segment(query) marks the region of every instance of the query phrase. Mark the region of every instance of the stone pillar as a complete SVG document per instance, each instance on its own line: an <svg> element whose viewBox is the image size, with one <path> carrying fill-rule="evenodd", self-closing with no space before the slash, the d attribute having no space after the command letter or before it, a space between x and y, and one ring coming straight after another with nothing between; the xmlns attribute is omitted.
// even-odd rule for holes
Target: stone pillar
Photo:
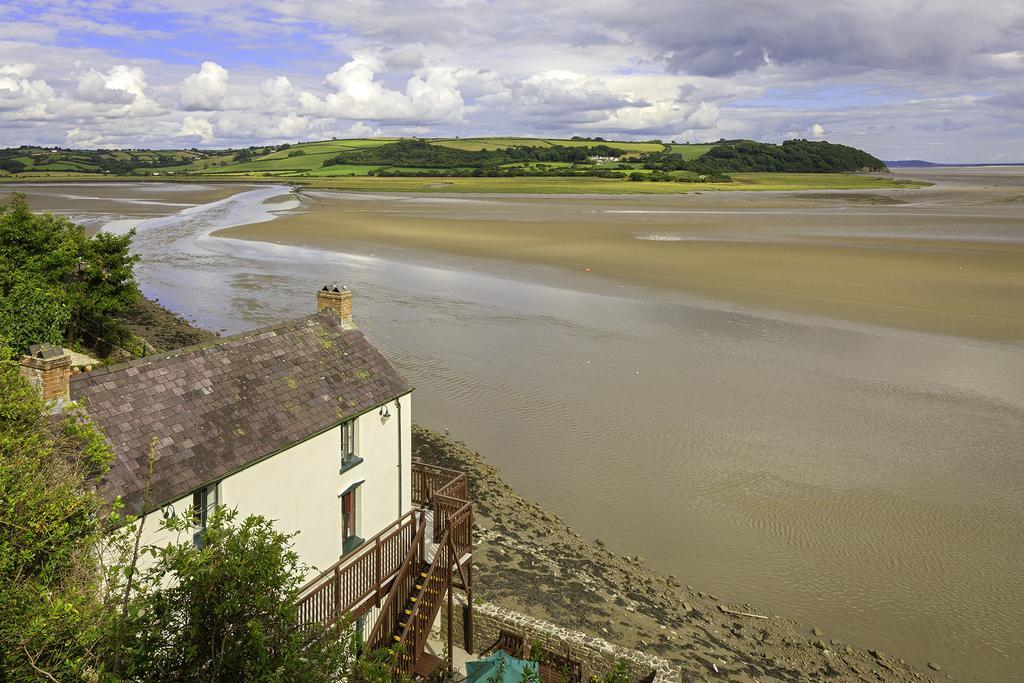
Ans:
<svg viewBox="0 0 1024 683"><path fill-rule="evenodd" d="M352 292L344 288L339 290L337 286L325 286L317 292L317 311L330 308L335 311L344 323L352 323Z"/></svg>
<svg viewBox="0 0 1024 683"><path fill-rule="evenodd" d="M23 356L20 362L19 369L21 375L27 378L30 384L40 392L44 400L68 399L71 370L71 356L65 353L63 348L44 343L31 346L29 355Z"/></svg>

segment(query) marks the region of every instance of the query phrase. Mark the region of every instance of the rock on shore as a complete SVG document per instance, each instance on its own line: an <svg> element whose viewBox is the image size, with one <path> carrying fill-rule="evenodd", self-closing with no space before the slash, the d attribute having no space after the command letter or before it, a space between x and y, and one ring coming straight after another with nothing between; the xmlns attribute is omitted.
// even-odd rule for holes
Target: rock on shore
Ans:
<svg viewBox="0 0 1024 683"><path fill-rule="evenodd" d="M618 556L600 542L587 540L572 532L561 519L515 493L481 457L461 443L413 424L413 455L425 462L466 471L474 504L478 546L475 551L476 595L481 599L598 636L624 646L656 654L680 666L685 680L778 681L832 680L853 681L913 681L930 680L924 673L901 660L850 646L791 620L767 614L750 605L725 602L714 596L695 592L674 577L663 577L644 568L642 558Z"/></svg>
<svg viewBox="0 0 1024 683"><path fill-rule="evenodd" d="M183 318L166 309L157 302L140 296L136 305L131 309L118 316L119 320L133 334L145 340L153 351L165 351L184 347L215 339L218 335L193 325Z"/></svg>

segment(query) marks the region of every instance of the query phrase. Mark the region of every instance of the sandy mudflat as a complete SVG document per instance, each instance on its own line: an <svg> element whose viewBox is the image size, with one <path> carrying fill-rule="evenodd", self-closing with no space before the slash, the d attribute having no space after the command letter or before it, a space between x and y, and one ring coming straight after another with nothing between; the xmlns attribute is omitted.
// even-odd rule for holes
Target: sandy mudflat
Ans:
<svg viewBox="0 0 1024 683"><path fill-rule="evenodd" d="M685 291L704 297L744 305L973 338L1016 341L1024 339L1024 226L1019 218L1024 207L1015 197L1021 191L951 186L938 189L890 191L883 193L739 193L638 198L478 196L438 200L312 192L304 196L302 210L276 221L221 231L222 236L358 252L370 245L540 264L578 273L580 286L595 277Z"/></svg>
<svg viewBox="0 0 1024 683"><path fill-rule="evenodd" d="M646 569L642 556L620 557L605 548L602 541L582 538L557 517L514 492L478 453L427 429L413 425L414 458L467 472L474 506L477 545L474 551L477 598L516 610L668 659L681 668L683 680L778 681L828 680L861 681L916 681L932 679L905 661L878 651L853 647L816 628L766 612L752 605L732 602L728 597L703 593L672 577L661 576ZM729 614L724 610L760 615L756 617Z"/></svg>
<svg viewBox="0 0 1024 683"><path fill-rule="evenodd" d="M77 182L9 184L0 185L0 203L6 203L14 192L26 193L31 208L83 218L91 216L148 217L168 215L189 207L220 200L251 188L239 183L234 185L226 184L198 183L94 182Z"/></svg>

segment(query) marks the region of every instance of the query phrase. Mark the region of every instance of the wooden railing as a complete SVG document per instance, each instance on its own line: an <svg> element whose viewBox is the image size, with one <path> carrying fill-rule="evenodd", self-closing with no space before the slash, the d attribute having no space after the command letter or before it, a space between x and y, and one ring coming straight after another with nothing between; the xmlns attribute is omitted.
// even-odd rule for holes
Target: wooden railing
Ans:
<svg viewBox="0 0 1024 683"><path fill-rule="evenodd" d="M376 605L381 609L366 644L372 648L393 647L396 653L395 674L401 676L410 676L423 651L430 628L439 611L442 600L451 589L453 575L458 570L464 590L471 586L471 567L461 562L472 550L472 505L469 501L468 481L464 473L414 461L412 469L412 502L417 507L305 585L299 592L299 628L316 623L330 625L347 615L357 618ZM426 558L425 542L428 538L438 545L432 562L423 577ZM428 532L426 509L433 511L433 526Z"/></svg>
<svg viewBox="0 0 1024 683"><path fill-rule="evenodd" d="M414 598L411 609L401 633L397 636L394 648L396 654L395 667L396 678L411 677L422 654L432 625L447 592L451 590L453 569L459 556L452 542L450 529L445 532L434 560L419 586Z"/></svg>
<svg viewBox="0 0 1024 683"><path fill-rule="evenodd" d="M424 544L426 525L421 524L403 564L397 575L385 600L381 607L380 614L366 642L373 651L391 646L393 636L397 633L404 614L404 609L410 596L414 595L419 575L425 562L425 548Z"/></svg>
<svg viewBox="0 0 1024 683"><path fill-rule="evenodd" d="M414 505L426 507L430 505L435 494L457 498L464 502L469 500L467 479L464 473L455 470L427 464L420 461L414 461L412 469L412 500Z"/></svg>
<svg viewBox="0 0 1024 683"><path fill-rule="evenodd" d="M360 616L385 597L384 588L400 570L417 535L426 526L423 510L413 510L367 541L354 552L323 572L300 589L298 605L300 628L313 623L328 625L335 623L342 615Z"/></svg>
<svg viewBox="0 0 1024 683"><path fill-rule="evenodd" d="M416 461L413 465L412 474L412 494L414 503L433 509L433 542L439 543L449 519L458 513L469 501L468 482L465 473ZM463 537L471 530L471 520L465 531L459 531ZM467 551L471 544L465 544Z"/></svg>
<svg viewBox="0 0 1024 683"><path fill-rule="evenodd" d="M442 528L450 534L451 545L456 553L453 561L461 560L466 554L472 553L472 526L473 522L472 505L466 502L457 510L445 517ZM435 520L437 513L435 511Z"/></svg>

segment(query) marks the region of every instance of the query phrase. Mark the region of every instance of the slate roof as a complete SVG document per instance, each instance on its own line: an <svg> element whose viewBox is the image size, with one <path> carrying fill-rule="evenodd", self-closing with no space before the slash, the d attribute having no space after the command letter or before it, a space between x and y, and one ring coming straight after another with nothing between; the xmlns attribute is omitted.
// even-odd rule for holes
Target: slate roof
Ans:
<svg viewBox="0 0 1024 683"><path fill-rule="evenodd" d="M411 390L409 384L357 329L349 329L332 310L323 310L308 317L256 331L76 375L71 378L71 399L85 403L85 410L103 432L116 457L109 472L99 484L99 491L110 501L120 494L128 512L142 512L150 443L156 440L154 473L149 508L172 501L237 470Z"/></svg>

